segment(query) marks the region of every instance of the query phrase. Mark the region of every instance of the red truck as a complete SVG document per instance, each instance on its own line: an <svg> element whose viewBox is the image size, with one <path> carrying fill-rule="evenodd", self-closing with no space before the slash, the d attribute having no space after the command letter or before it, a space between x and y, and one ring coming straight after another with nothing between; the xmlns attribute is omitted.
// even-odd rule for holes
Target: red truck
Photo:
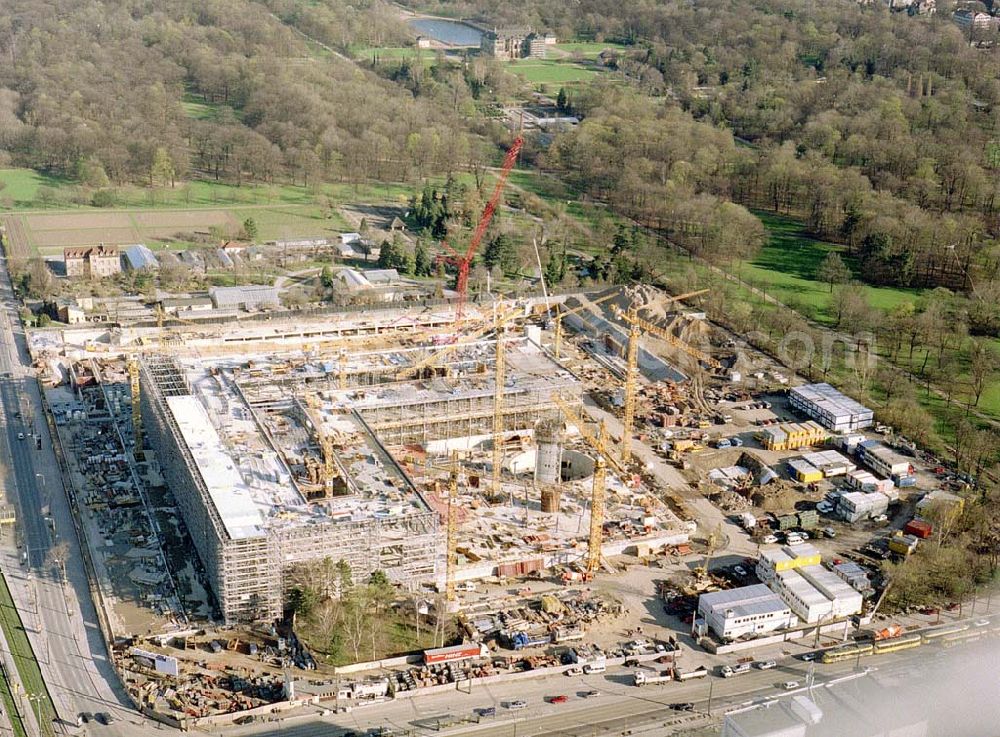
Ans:
<svg viewBox="0 0 1000 737"><path fill-rule="evenodd" d="M462 660L486 656L487 652L485 646L479 643L465 644L428 650L424 650L424 660L425 664L431 664Z"/></svg>

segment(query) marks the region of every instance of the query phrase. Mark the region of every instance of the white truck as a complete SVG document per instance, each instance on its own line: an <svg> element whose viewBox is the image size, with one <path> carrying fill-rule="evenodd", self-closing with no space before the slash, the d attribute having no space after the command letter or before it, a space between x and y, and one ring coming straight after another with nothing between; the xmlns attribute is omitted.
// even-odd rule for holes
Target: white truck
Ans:
<svg viewBox="0 0 1000 737"><path fill-rule="evenodd" d="M743 662L733 666L725 665L720 668L719 673L723 678L727 678L747 673L751 671L751 662Z"/></svg>
<svg viewBox="0 0 1000 737"><path fill-rule="evenodd" d="M638 670L633 675L633 685L637 687L648 685L661 684L675 680L673 668L661 671L645 670Z"/></svg>
<svg viewBox="0 0 1000 737"><path fill-rule="evenodd" d="M607 671L606 655L598 655L590 662L586 663L583 667L584 674L589 675L600 674Z"/></svg>

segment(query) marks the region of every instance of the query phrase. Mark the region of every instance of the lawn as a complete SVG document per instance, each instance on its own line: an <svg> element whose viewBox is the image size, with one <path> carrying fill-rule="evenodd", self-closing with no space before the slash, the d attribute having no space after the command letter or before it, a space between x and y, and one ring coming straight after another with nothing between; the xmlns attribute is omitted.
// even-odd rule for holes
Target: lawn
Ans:
<svg viewBox="0 0 1000 737"><path fill-rule="evenodd" d="M0 169L0 202L9 197L12 201L13 207L8 209L21 209L29 206L37 201L37 195L39 187L49 187L55 189L60 189L72 183L68 180L38 172L33 169ZM5 209L1 203L0 210Z"/></svg>
<svg viewBox="0 0 1000 737"><path fill-rule="evenodd" d="M181 104L184 109L187 116L195 120L213 120L217 117L220 105L206 102L204 99L193 93L188 92L183 95Z"/></svg>
<svg viewBox="0 0 1000 737"><path fill-rule="evenodd" d="M781 301L801 309L814 319L825 324L833 324L833 295L828 284L817 281L815 275L821 263L829 252L844 252L843 246L817 240L805 233L802 224L794 220L768 213L757 212L768 232L769 240L752 262L742 264L737 271L742 278L754 286L762 288ZM863 286L865 296L870 304L886 311L903 302L915 302L922 290L887 287ZM857 265L849 257L845 259L858 278Z"/></svg>
<svg viewBox="0 0 1000 737"><path fill-rule="evenodd" d="M624 51L627 47L621 44L609 42L567 42L555 44L555 49L571 54L579 54L585 57L594 58L598 57L604 50Z"/></svg>
<svg viewBox="0 0 1000 737"><path fill-rule="evenodd" d="M509 69L529 82L537 85L546 84L568 84L584 82L594 79L598 75L602 73L602 69L590 63L586 64L567 60L541 59L527 59L509 62Z"/></svg>

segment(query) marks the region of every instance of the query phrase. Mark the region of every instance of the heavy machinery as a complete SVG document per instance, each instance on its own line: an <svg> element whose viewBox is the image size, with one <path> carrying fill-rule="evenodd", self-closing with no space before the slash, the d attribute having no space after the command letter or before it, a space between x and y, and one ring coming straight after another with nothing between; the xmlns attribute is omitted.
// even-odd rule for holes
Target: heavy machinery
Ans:
<svg viewBox="0 0 1000 737"><path fill-rule="evenodd" d="M720 364L712 357L682 341L667 330L645 320L639 317L637 308L634 304L626 312L617 307L612 310L618 317L628 323L630 327L626 355L626 376L623 429L621 444L621 461L627 464L631 459L631 442L634 431L636 395L638 390L638 351L640 338L643 330L657 337L714 368L719 368ZM672 298L668 301L678 301L709 292L705 289L687 293Z"/></svg>
<svg viewBox="0 0 1000 737"><path fill-rule="evenodd" d="M573 309L564 311L561 305L555 317L554 334L554 355L558 360L561 356L561 346L563 338L563 319L574 314L576 314L590 307L598 305L619 295L618 290L593 301L589 301Z"/></svg>
<svg viewBox="0 0 1000 737"><path fill-rule="evenodd" d="M593 478L587 562L584 577L588 580L600 569L605 504L606 482L606 471L609 463L618 471L623 472L624 468L610 453L607 448L607 433L603 421L599 424L596 436L587 431L585 422L564 398L555 393L552 397L567 419L575 425L583 438L595 451L595 464Z"/></svg>
<svg viewBox="0 0 1000 737"><path fill-rule="evenodd" d="M458 296L455 312L455 322L460 324L467 295L468 277L472 260L477 252L497 207L507 180L523 144L523 139L519 134L514 140L504 159L493 193L485 206L475 231L464 254L460 256L444 242L441 243L452 252L452 256L444 257L445 261L457 267L456 289Z"/></svg>

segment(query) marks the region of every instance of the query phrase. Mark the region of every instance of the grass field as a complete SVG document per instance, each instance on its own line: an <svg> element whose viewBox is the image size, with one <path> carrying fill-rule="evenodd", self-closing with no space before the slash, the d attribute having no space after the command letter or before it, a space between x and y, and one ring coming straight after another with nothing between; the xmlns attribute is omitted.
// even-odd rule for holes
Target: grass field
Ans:
<svg viewBox="0 0 1000 737"><path fill-rule="evenodd" d="M762 288L781 301L799 308L810 317L824 324L833 324L833 295L828 284L817 281L815 275L823 259L831 251L843 253L844 247L815 239L806 234L801 223L791 219L767 213L757 212L769 234L769 241L753 261L740 266L738 273L744 280ZM922 290L887 287L864 286L865 296L870 304L886 311L903 302L915 302ZM857 265L849 257L845 259L858 278Z"/></svg>
<svg viewBox="0 0 1000 737"><path fill-rule="evenodd" d="M0 622L22 684L29 694L35 694L42 697L39 705L41 734L46 735L53 735L53 720L56 716L47 687L43 680L37 660L32 650L22 623L13 601L5 579L0 575Z"/></svg>
<svg viewBox="0 0 1000 737"><path fill-rule="evenodd" d="M538 85L547 84L571 84L589 81L603 73L603 69L592 62L577 62L570 60L542 59L526 59L510 62L508 67L511 72L523 78L528 82Z"/></svg>

